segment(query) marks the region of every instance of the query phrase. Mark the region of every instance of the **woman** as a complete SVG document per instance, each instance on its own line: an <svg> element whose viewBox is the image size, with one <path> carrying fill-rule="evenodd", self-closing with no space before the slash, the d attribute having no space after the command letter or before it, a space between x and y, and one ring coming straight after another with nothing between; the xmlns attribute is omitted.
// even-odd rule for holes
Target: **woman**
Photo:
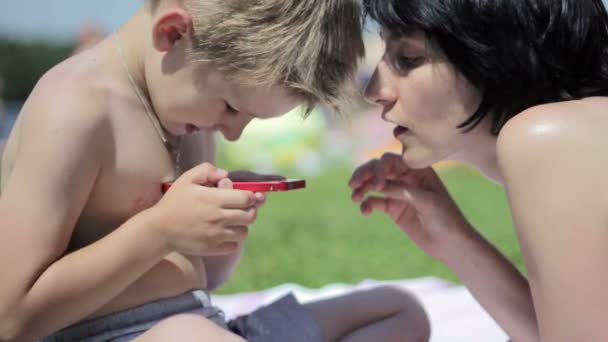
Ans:
<svg viewBox="0 0 608 342"><path fill-rule="evenodd" d="M367 99L382 106L382 118L395 125L394 134L404 147L401 155L387 154L358 168L350 181L354 200L360 202L363 214L379 211L385 213L424 251L448 265L459 277L477 299L515 341L608 341L608 294L605 289L608 278L608 80L608 16L601 0L364 0L368 15L379 23L386 50L366 90ZM528 271L527 280L467 222L430 165L444 159L460 160L476 168L485 176L504 186ZM365 196L372 191L380 191L384 196Z"/></svg>

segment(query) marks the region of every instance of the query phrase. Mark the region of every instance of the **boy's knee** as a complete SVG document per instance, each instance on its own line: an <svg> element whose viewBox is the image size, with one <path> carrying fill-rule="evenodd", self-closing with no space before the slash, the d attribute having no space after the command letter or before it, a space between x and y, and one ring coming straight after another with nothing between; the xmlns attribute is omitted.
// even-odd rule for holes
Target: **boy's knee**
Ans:
<svg viewBox="0 0 608 342"><path fill-rule="evenodd" d="M212 322L200 316L193 314L179 314L174 316L173 316L164 320L159 323L159 326L163 326L169 328L181 328L186 326L191 327L203 326L203 327Z"/></svg>
<svg viewBox="0 0 608 342"><path fill-rule="evenodd" d="M401 288L393 286L382 286L371 290L376 292L378 296L391 303L396 306L395 309L397 310L394 315L395 319L399 319L404 327L408 331L407 335L413 337L409 340L418 341L429 341L431 332L430 320L421 302L411 291Z"/></svg>
<svg viewBox="0 0 608 342"><path fill-rule="evenodd" d="M219 326L215 323L203 317L193 314L180 314L161 321L158 325L153 328L156 332L156 337L169 338L182 341L196 341L209 340L227 342L244 342L243 339Z"/></svg>
<svg viewBox="0 0 608 342"><path fill-rule="evenodd" d="M389 285L383 285L370 289L371 295L379 301L386 303L390 303L397 307L401 307L406 308L414 306L417 307L422 307L421 303L415 295L410 291L406 289L400 287Z"/></svg>

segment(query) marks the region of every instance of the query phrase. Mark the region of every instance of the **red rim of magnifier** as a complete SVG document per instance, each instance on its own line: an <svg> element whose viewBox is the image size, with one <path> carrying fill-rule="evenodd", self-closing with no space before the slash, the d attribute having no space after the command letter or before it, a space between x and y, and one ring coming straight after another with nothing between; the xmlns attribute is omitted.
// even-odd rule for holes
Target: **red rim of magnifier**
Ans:
<svg viewBox="0 0 608 342"><path fill-rule="evenodd" d="M256 192L278 192L306 188L306 181L301 179L287 179L289 180L275 181L249 182L233 182L233 188L236 189L249 191ZM172 182L162 183L162 192L164 193L168 191L172 184Z"/></svg>

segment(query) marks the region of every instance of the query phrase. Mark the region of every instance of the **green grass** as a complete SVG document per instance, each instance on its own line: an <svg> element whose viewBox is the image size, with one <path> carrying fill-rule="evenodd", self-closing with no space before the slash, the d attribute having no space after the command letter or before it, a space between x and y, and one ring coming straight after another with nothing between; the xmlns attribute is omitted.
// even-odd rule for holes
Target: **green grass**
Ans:
<svg viewBox="0 0 608 342"><path fill-rule="evenodd" d="M367 278L382 280L435 276L457 282L457 278L447 267L421 252L390 220L380 214L364 217L358 213L358 206L350 201L350 192L346 185L351 170L345 167L329 170L318 177L308 178L308 189L300 191L270 194L266 205L260 213L256 224L251 227L245 255L232 278L218 293L228 293L259 290L288 282L315 288L334 282L355 283ZM463 211L473 224L511 260L522 270L522 262L509 214L505 196L501 188L481 178L477 173L465 168L450 168L442 170L440 174Z"/></svg>

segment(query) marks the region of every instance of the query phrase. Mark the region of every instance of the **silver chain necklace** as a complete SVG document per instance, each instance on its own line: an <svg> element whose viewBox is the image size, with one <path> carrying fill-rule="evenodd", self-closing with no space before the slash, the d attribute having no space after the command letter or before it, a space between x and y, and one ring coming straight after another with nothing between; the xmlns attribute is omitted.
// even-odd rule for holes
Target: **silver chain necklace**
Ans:
<svg viewBox="0 0 608 342"><path fill-rule="evenodd" d="M120 40L119 33L116 31L115 36L117 48L124 69L133 89L143 106L146 114L154 127L160 139L167 149L171 157L174 164L175 176L179 176L181 173L181 167L180 163L181 155L181 147L182 137L178 136L175 146L170 143L163 129L157 116L152 109L152 107L145 95L135 81L130 71L126 61L126 57Z"/></svg>

